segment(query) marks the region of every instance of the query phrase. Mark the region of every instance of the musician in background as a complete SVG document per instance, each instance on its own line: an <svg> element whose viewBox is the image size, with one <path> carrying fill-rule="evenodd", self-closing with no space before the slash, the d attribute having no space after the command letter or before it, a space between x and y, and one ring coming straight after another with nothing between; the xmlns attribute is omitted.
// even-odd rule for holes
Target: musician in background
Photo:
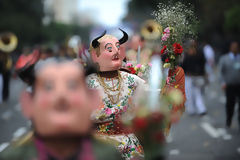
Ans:
<svg viewBox="0 0 240 160"><path fill-rule="evenodd" d="M7 32L5 32L0 34L0 62L1 67L0 67L2 79L2 81L0 77L0 98L0 102L5 101L7 101L9 97L9 85L11 73L12 64L12 60L10 54L14 51L17 46L17 38L13 33Z"/></svg>

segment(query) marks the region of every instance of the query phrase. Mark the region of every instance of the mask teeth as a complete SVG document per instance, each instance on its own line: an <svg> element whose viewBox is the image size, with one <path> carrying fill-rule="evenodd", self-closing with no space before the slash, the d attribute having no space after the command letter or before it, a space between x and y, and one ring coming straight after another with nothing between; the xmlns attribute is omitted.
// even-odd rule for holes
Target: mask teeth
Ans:
<svg viewBox="0 0 240 160"><path fill-rule="evenodd" d="M119 54L115 54L113 57L115 60L115 58L119 58L118 55Z"/></svg>

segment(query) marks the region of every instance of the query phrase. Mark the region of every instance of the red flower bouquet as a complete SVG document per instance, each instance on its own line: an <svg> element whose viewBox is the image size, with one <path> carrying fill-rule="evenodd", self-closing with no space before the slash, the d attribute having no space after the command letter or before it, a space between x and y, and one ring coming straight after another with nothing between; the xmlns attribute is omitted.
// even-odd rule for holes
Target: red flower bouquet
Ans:
<svg viewBox="0 0 240 160"><path fill-rule="evenodd" d="M164 153L163 152L163 148L165 144L165 138L164 131L168 123L167 122L166 116L162 112L158 111L154 112L150 112L146 115L141 115L142 110L143 108L139 109L138 111L137 109L137 115L131 120L126 124L126 128L129 130L133 131L133 133L137 136L139 140L141 145L143 146L144 154L144 159L149 160L150 160L157 157L163 157Z"/></svg>
<svg viewBox="0 0 240 160"><path fill-rule="evenodd" d="M176 56L181 55L183 51L183 49L181 45L177 43L174 43L173 46L173 50Z"/></svg>
<svg viewBox="0 0 240 160"><path fill-rule="evenodd" d="M180 43L177 43L174 37L175 36L174 29L173 27L169 27L165 28L163 33L162 35L161 42L162 46L163 46L161 50L161 54L164 58L164 62L163 67L166 68L175 68L177 61L178 57L183 53L183 48Z"/></svg>
<svg viewBox="0 0 240 160"><path fill-rule="evenodd" d="M198 21L196 16L195 15L192 7L188 5L186 5L181 2L171 3L161 3L156 7L159 8L152 13L155 17L156 22L157 22L161 25L164 30L161 35L161 53L163 59L168 58L170 62L164 62L164 67L174 69L177 64L178 59L181 55L183 52L182 43L187 39L196 37L197 33L198 25Z"/></svg>
<svg viewBox="0 0 240 160"><path fill-rule="evenodd" d="M131 74L134 74L140 77L145 80L147 80L151 66L151 64L144 65L140 64L138 64L135 66L131 63L127 63L125 67L129 70Z"/></svg>
<svg viewBox="0 0 240 160"><path fill-rule="evenodd" d="M169 106L179 101L179 97L175 97L175 93L171 92L167 92L159 97L158 101L162 103L157 103L157 107L153 110L149 105L151 103L149 98L151 91L145 88L138 90L138 93L134 97L133 101L135 106L132 106L130 110L122 116L122 122L125 126L126 130L131 131L138 137L140 143L143 147L144 153L144 159L149 160L156 158L163 157L164 155L163 149L165 144L165 137L168 130L168 126L170 122L170 117ZM156 94L160 94L160 91L156 91Z"/></svg>
<svg viewBox="0 0 240 160"><path fill-rule="evenodd" d="M161 50L161 55L164 54L167 48L167 46L165 44Z"/></svg>

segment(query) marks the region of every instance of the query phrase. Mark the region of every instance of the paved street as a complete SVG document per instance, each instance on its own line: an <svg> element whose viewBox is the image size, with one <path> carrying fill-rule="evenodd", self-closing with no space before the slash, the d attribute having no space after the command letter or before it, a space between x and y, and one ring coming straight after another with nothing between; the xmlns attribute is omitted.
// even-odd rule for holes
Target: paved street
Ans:
<svg viewBox="0 0 240 160"><path fill-rule="evenodd" d="M220 88L218 88L218 84L214 83L206 89L205 93L205 98L208 109L208 114L202 117L198 116L189 116L185 112L179 123L172 126L171 133L167 139L167 143L166 154L168 160L240 160L240 131L238 128L237 118L236 115L234 116L233 125L231 129L225 129L225 107L224 109L225 98ZM23 84L19 80L11 79L11 94L10 99L8 103L4 103L0 105L0 152L6 147L11 139L18 137L25 133L28 129L30 125L22 116L20 112L20 106L18 102L19 95Z"/></svg>
<svg viewBox="0 0 240 160"><path fill-rule="evenodd" d="M21 113L21 109L19 103L19 97L21 90L22 89L24 85L23 84L20 80L13 79L11 80L10 93L10 97L8 102L4 102L4 103L0 105L0 132L1 130L0 137L0 152L4 149L10 140L20 136L26 132L28 127L26 126L29 126L28 123L23 117Z"/></svg>
<svg viewBox="0 0 240 160"><path fill-rule="evenodd" d="M231 129L225 129L225 109L224 105L226 100L224 95L218 84L214 83L207 87L205 91L205 99L206 105L208 109L208 114L202 117L197 115L193 116L188 115L185 113L178 124L176 124L172 127L171 134L168 138L167 148L167 152L168 160L240 160L240 132L237 121L237 116L235 115Z"/></svg>

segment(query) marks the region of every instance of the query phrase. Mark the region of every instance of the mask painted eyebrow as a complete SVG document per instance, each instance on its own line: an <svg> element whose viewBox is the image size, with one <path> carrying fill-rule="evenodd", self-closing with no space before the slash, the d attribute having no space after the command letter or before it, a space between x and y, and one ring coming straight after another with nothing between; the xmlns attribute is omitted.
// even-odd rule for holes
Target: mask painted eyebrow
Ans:
<svg viewBox="0 0 240 160"><path fill-rule="evenodd" d="M108 43L105 45L105 48L106 50L109 45L112 46L112 43Z"/></svg>

